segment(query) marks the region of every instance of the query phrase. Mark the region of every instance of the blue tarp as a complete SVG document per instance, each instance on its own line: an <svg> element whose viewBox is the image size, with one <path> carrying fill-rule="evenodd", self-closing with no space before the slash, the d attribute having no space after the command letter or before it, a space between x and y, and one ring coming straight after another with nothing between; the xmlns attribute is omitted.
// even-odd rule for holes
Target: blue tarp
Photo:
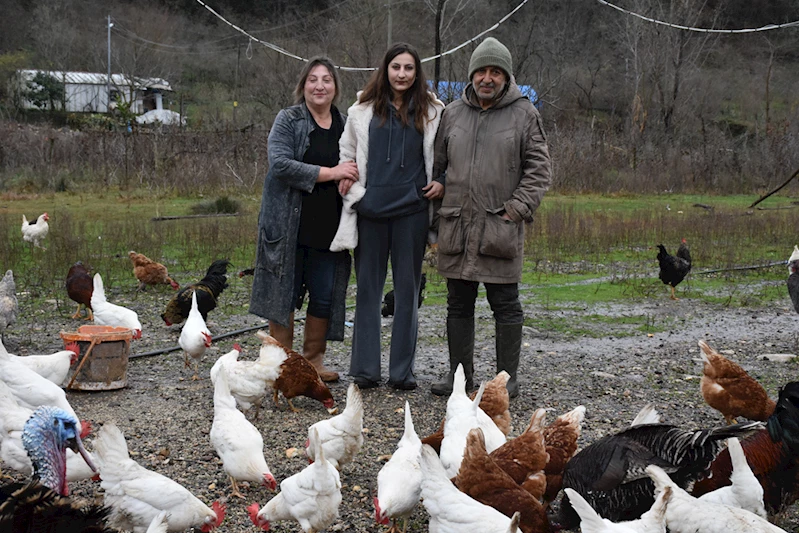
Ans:
<svg viewBox="0 0 799 533"><path fill-rule="evenodd" d="M442 81L438 82L438 89L437 93L439 98L445 103L449 103L460 97L468 82L460 81ZM530 85L519 85L522 94L528 97L539 111L542 107L542 103L539 99L536 91ZM433 80L428 80L431 90L433 87Z"/></svg>

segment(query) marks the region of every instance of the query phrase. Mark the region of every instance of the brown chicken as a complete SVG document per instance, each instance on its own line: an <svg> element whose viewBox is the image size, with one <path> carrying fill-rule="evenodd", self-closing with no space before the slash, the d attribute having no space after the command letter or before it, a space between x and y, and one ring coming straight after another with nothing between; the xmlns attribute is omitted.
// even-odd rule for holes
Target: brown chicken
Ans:
<svg viewBox="0 0 799 533"><path fill-rule="evenodd" d="M81 261L77 261L69 270L66 279L66 288L69 298L77 303L77 309L71 318L79 318L81 313L81 306L85 306L87 310L87 315L86 320L93 320L93 313L91 305L91 298L93 291L93 281L87 268L83 265Z"/></svg>
<svg viewBox="0 0 799 533"><path fill-rule="evenodd" d="M751 436L740 441L748 464L763 488L763 502L769 516L773 517L785 510L799 499L799 382L792 382L785 385L780 391L773 414L767 420L766 429L759 430ZM721 487L730 485L732 469L729 451L725 448L711 464L707 477L695 483L691 492L698 497Z"/></svg>
<svg viewBox="0 0 799 533"><path fill-rule="evenodd" d="M179 286L173 279L169 277L167 269L163 264L153 261L145 256L130 250L129 255L134 267L133 272L139 283L138 290L145 290L147 286L153 286L161 284L169 284L174 290L178 290Z"/></svg>
<svg viewBox="0 0 799 533"><path fill-rule="evenodd" d="M540 501L543 497L546 487L546 477L544 469L549 460L549 455L546 451L546 446L542 432L545 415L545 409L537 409L532 416L530 423L523 433L491 452L490 456L513 480L532 495L535 499Z"/></svg>
<svg viewBox="0 0 799 533"><path fill-rule="evenodd" d="M579 406L572 410L561 415L543 429L543 433L549 460L544 470L546 477L546 489L544 495L544 506L546 507L556 498L562 487L564 470L568 462L577 450L577 444L586 410L584 406Z"/></svg>
<svg viewBox="0 0 799 533"><path fill-rule="evenodd" d="M469 432L462 462L458 474L453 480L458 489L480 502L493 508L511 518L516 511L521 513L519 528L523 533L543 533L551 530L545 510L539 501L521 487L487 454L482 430L476 428Z"/></svg>
<svg viewBox="0 0 799 533"><path fill-rule="evenodd" d="M291 399L297 396L303 396L320 401L327 409L332 409L334 405L333 397L328 387L320 378L314 367L300 354L285 347L272 337L261 330L257 334L264 345L271 345L278 346L285 351L288 357L280 364L279 373L273 384L273 398L276 405L279 401L279 393L282 393L292 411L299 411L291 404Z"/></svg>
<svg viewBox="0 0 799 533"><path fill-rule="evenodd" d="M495 423L500 430L507 436L510 432L512 428L511 422L511 416L509 410L509 396L506 385L510 377L507 372L502 371L491 380L487 382L479 406ZM438 430L432 434L422 439L422 443L430 445L437 453L440 453L440 448L444 435L444 420L442 420ZM476 397L477 391L475 391L469 396L472 400Z"/></svg>
<svg viewBox="0 0 799 533"><path fill-rule="evenodd" d="M764 388L739 365L729 360L714 350L704 341L700 340L698 344L702 350L703 370L703 375L700 382L700 389L703 397L708 405L720 412L724 417L727 424L735 423L737 417L744 417L751 420L764 421L774 412L775 402L770 399Z"/></svg>

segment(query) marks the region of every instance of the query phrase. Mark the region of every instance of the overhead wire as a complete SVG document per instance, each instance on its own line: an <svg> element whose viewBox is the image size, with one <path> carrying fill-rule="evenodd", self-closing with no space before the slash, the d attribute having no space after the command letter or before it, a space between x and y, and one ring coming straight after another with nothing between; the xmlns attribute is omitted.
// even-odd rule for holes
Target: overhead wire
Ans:
<svg viewBox="0 0 799 533"><path fill-rule="evenodd" d="M262 45L279 53L300 61L308 62L308 59L290 52L275 44L259 39L240 27L226 19L202 0L195 0L220 20L237 31ZM516 7L503 17L495 24L466 41L451 49L436 55L423 58L421 62L428 62L441 57L447 56L477 40L484 35L496 29L526 4L530 0L522 0ZM337 65L336 68L345 71L375 71L376 67L346 67Z"/></svg>
<svg viewBox="0 0 799 533"><path fill-rule="evenodd" d="M673 28L688 31L706 33L729 34L736 34L760 32L799 26L799 21L795 21L781 24L771 24L757 28L729 29L725 29L705 28L688 26L671 23L642 15L615 5L605 0L596 0L601 4L605 5L626 14L648 22Z"/></svg>

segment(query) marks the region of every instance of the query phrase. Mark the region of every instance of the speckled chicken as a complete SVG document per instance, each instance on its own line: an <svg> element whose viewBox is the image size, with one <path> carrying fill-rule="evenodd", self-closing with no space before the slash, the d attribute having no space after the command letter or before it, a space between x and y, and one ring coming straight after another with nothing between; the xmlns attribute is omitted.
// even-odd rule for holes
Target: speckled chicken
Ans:
<svg viewBox="0 0 799 533"><path fill-rule="evenodd" d="M482 429L476 428L468 433L463 460L457 475L453 480L458 489L480 502L493 508L511 518L516 511L520 512L519 528L525 533L544 533L550 531L550 527L545 510L539 501L524 489L493 460L486 451Z"/></svg>
<svg viewBox="0 0 799 533"><path fill-rule="evenodd" d="M702 351L703 373L700 383L700 389L703 397L708 405L721 413L728 424L734 423L739 416L752 420L765 421L774 412L775 402L770 399L765 389L738 364L726 358L714 350L705 341L700 340L698 344Z"/></svg>
<svg viewBox="0 0 799 533"><path fill-rule="evenodd" d="M614 522L637 519L652 506L654 499L652 482L646 474L645 469L648 465L655 464L667 470L678 485L685 487L706 475L712 462L724 447L724 442L727 438L744 436L763 427L759 421L716 428L696 430L687 430L668 424L637 425L599 439L581 450L567 463L562 485L577 490L600 515ZM579 519L566 496L561 501L559 524L566 528L576 527Z"/></svg>
<svg viewBox="0 0 799 533"><path fill-rule="evenodd" d="M533 413L529 426L518 436L509 440L490 454L491 459L519 485L526 490L537 500L542 500L546 487L546 477L544 469L549 460L542 429L545 413L545 409L538 409Z"/></svg>

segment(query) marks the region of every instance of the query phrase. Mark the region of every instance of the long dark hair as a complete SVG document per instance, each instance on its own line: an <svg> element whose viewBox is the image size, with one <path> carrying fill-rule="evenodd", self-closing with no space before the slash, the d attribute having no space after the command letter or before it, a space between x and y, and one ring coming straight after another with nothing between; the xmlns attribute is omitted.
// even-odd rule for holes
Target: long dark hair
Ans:
<svg viewBox="0 0 799 533"><path fill-rule="evenodd" d="M389 113L388 107L391 103L393 93L388 78L388 67L392 60L397 56L403 53L408 53L414 58L415 68L415 79L413 85L403 93L401 107L396 111L403 126L407 126L409 122L408 112L411 100L415 101L414 126L419 133L423 133L426 120L430 121L433 117L427 117L428 107L434 102L434 98L429 92L419 56L415 48L407 43L396 43L390 47L384 56L380 66L373 74L360 95L359 101L363 103L368 102L374 102L374 115L381 119L381 125L388 119Z"/></svg>
<svg viewBox="0 0 799 533"><path fill-rule="evenodd" d="M304 88L305 84L310 73L316 66L321 65L327 68L334 82L336 92L332 102L334 104L338 101L340 93L340 82L337 70L331 60L324 56L317 56L310 59L301 72L296 86L294 92L295 104L305 103Z"/></svg>

